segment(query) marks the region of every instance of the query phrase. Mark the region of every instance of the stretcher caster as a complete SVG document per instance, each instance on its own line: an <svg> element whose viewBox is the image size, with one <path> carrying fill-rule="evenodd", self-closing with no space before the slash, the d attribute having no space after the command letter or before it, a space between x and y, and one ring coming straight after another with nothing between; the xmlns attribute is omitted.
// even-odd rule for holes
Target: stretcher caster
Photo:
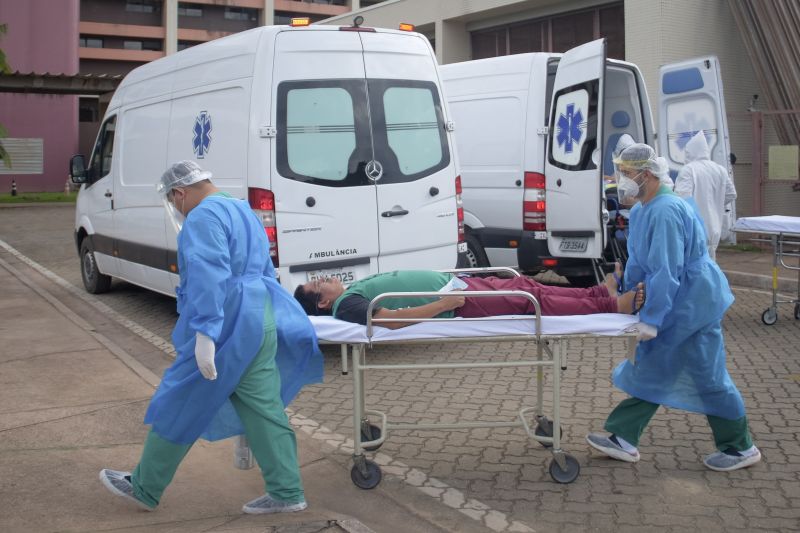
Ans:
<svg viewBox="0 0 800 533"><path fill-rule="evenodd" d="M565 462L566 468L563 470L554 457L549 466L549 472L553 480L559 483L565 484L572 483L578 476L580 472L580 464L574 457L568 454L563 454L563 458Z"/></svg>
<svg viewBox="0 0 800 533"><path fill-rule="evenodd" d="M375 488L380 482L382 478L382 473L380 467L375 463L362 457L355 459L355 463L351 469L351 481L358 487L366 490Z"/></svg>
<svg viewBox="0 0 800 533"><path fill-rule="evenodd" d="M761 318L763 323L766 325L774 325L777 321L777 310L773 307L766 309L763 313ZM795 315L797 318L797 307L795 311Z"/></svg>
<svg viewBox="0 0 800 533"><path fill-rule="evenodd" d="M375 425L364 422L361 426L361 442L366 442L375 440L381 438L381 431L379 427ZM377 450L381 447L382 443L373 446L361 447L367 451L373 451Z"/></svg>
<svg viewBox="0 0 800 533"><path fill-rule="evenodd" d="M794 307L794 317L796 320L800 320L800 303L796 303Z"/></svg>
<svg viewBox="0 0 800 533"><path fill-rule="evenodd" d="M542 416L537 418L537 425L534 432L535 436L546 437L553 437L553 426L552 422L546 416ZM543 443L542 441L541 445L545 448L551 448L553 444L549 443ZM560 435L563 439L563 426L560 429Z"/></svg>

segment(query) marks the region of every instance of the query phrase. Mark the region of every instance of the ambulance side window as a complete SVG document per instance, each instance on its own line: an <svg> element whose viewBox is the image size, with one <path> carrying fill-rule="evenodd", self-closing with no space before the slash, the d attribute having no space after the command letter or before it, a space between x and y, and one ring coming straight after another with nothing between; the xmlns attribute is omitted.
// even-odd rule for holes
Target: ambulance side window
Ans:
<svg viewBox="0 0 800 533"><path fill-rule="evenodd" d="M326 80L320 81L282 82L278 88L278 103L277 167L280 174L286 178L325 186L342 187L367 184L363 168L369 160L369 134L365 109L366 105L364 82L353 80Z"/></svg>
<svg viewBox="0 0 800 533"><path fill-rule="evenodd" d="M92 157L89 167L89 181L94 182L109 174L111 171L115 131L116 114L106 120L101 127L95 146L93 150Z"/></svg>

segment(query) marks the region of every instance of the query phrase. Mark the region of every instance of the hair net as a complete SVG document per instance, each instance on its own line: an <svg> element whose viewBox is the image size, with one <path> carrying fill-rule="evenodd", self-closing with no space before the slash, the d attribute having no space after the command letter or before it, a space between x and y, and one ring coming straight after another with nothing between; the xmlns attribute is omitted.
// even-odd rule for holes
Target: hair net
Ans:
<svg viewBox="0 0 800 533"><path fill-rule="evenodd" d="M201 181L211 179L213 173L203 170L195 161L183 160L173 164L163 173L157 186L157 191L161 194L165 196L173 189L177 187L185 187Z"/></svg>
<svg viewBox="0 0 800 533"><path fill-rule="evenodd" d="M626 133L620 136L614 149L612 153L612 158L614 159L618 158L622 151L636 143L632 136Z"/></svg>
<svg viewBox="0 0 800 533"><path fill-rule="evenodd" d="M663 181L668 175L669 167L664 157L657 157L654 149L648 145L640 143L636 143L624 148L613 161L620 170L639 171L647 170Z"/></svg>

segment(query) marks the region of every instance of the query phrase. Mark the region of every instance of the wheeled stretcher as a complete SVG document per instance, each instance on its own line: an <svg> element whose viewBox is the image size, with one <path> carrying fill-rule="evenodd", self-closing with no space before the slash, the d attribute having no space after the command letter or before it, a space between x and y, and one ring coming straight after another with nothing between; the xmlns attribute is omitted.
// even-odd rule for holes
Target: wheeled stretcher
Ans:
<svg viewBox="0 0 800 533"><path fill-rule="evenodd" d="M364 452L377 450L385 441L391 431L408 430L521 427L530 438L551 449L553 458L549 466L550 476L558 483L571 483L579 476L580 466L577 460L561 448L561 404L560 399L561 371L567 367L566 353L568 339L604 336L624 336L627 340L630 354L635 343L637 317L615 313L573 316L541 316L539 302L530 294L520 291L454 291L446 294L475 298L504 295L513 295L531 300L536 310L536 315L479 318L427 319L392 319L391 322L415 322L410 326L393 330L376 326L388 320L372 318L372 311L383 300L394 297L443 296L435 292L413 293L384 293L370 302L367 326L342 321L329 317L310 317L321 344L340 344L343 373L347 374L350 360L353 380L353 414L354 448L351 480L360 488L369 489L379 485L382 476L380 468L376 463L367 459ZM443 424L410 424L390 422L385 412L367 408L365 401L366 371L399 371L431 369L491 368L514 367L535 369L536 405L520 408L516 419L499 421L461 421ZM366 360L367 349L377 345L407 345L440 343L517 342L525 342L524 352L518 360L486 361L456 361L445 363L412 362L405 364L382 364ZM544 369L552 369L552 420L543 413ZM453 272L487 272L487 269L464 269ZM378 421L376 425L370 422L370 417Z"/></svg>
<svg viewBox="0 0 800 533"><path fill-rule="evenodd" d="M794 319L800 319L800 217L773 215L771 216L749 217L738 218L734 226L734 231L741 233L755 234L768 237L768 239L754 237L749 240L771 243L773 251L772 286L772 303L762 314L762 322L767 325L774 325L777 321L777 305L786 303L794 305ZM798 280L796 297L792 299L782 299L778 294L778 274L779 266L798 272ZM797 258L797 265L787 264L787 258Z"/></svg>

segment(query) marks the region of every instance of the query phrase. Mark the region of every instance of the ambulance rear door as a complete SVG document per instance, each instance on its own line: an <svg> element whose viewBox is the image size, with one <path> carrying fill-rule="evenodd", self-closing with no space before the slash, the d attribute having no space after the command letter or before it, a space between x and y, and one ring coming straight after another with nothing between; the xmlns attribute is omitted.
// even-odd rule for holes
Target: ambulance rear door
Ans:
<svg viewBox="0 0 800 533"><path fill-rule="evenodd" d="M606 58L606 44L603 38L572 49L565 53L559 62L555 78L550 109L549 135L546 147L545 173L546 181L545 206L549 254L557 257L600 258L605 247L607 214L602 177L603 98Z"/></svg>

